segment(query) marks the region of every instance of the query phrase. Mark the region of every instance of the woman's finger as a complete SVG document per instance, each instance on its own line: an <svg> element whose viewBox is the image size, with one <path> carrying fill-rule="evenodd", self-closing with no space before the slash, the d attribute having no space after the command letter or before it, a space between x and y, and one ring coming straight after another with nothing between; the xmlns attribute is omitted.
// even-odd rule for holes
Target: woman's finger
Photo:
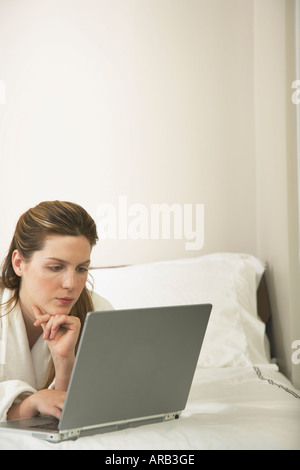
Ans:
<svg viewBox="0 0 300 470"><path fill-rule="evenodd" d="M37 320L43 316L43 312L40 309L40 308L35 305L32 305L32 309Z"/></svg>
<svg viewBox="0 0 300 470"><path fill-rule="evenodd" d="M51 332L50 339L54 339L56 335L60 328L64 328L64 330L71 330L76 331L80 329L80 322L78 318L66 315L62 315L58 316L55 316L51 327Z"/></svg>
<svg viewBox="0 0 300 470"><path fill-rule="evenodd" d="M45 321L42 325L44 332L43 338L46 339L44 340L50 339L51 332L54 319L54 317L51 317L49 314L48 316L48 321Z"/></svg>
<svg viewBox="0 0 300 470"><path fill-rule="evenodd" d="M50 317L50 315L48 314L43 314L41 310L36 306L32 306L32 308L36 318L36 321L34 322L34 326L42 326L43 330L45 329L45 324L49 321Z"/></svg>
<svg viewBox="0 0 300 470"><path fill-rule="evenodd" d="M51 327L51 331L49 339L53 340L54 339L59 329L62 327L66 328L66 316L64 315L60 316L57 316L53 317L53 321Z"/></svg>

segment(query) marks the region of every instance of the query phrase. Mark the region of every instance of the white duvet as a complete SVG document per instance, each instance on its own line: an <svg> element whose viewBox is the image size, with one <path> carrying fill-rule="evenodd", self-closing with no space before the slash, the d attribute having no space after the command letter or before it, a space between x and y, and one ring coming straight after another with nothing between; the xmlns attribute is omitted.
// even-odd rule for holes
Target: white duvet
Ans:
<svg viewBox="0 0 300 470"><path fill-rule="evenodd" d="M0 434L0 449L81 450L139 450L143 449L156 450L245 449L300 449L300 395L278 371L276 365L264 365L252 367L235 367L212 369L197 368L186 409L179 420L143 426L136 428L81 438L75 441L67 441L56 444L44 441L20 433L10 432Z"/></svg>

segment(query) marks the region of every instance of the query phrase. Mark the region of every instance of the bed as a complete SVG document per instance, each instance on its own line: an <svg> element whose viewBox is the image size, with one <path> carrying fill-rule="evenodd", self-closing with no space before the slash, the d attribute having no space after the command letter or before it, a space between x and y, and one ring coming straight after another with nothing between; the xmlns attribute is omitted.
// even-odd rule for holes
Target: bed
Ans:
<svg viewBox="0 0 300 470"><path fill-rule="evenodd" d="M174 450L178 452L206 449L300 449L300 394L278 369L276 362L272 357L269 330L271 315L264 273L266 268L263 262L248 254L228 253L217 253L199 257L113 268L93 268L91 272L95 292L108 299L116 309L197 303L213 303L213 309L192 385L187 405L179 420L108 433L55 444L17 433L0 434L0 449L82 450L95 449L117 452L123 450Z"/></svg>

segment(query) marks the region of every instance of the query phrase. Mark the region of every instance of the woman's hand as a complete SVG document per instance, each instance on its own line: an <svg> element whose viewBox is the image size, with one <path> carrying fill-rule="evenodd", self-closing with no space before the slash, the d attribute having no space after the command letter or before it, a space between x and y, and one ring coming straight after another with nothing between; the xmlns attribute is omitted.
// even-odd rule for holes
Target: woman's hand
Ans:
<svg viewBox="0 0 300 470"><path fill-rule="evenodd" d="M31 395L25 399L20 403L12 406L9 410L7 414L7 419L9 420L25 418L32 417L39 415L39 414L44 415L53 416L60 419L66 395L66 392L53 390L43 389Z"/></svg>
<svg viewBox="0 0 300 470"><path fill-rule="evenodd" d="M66 315L55 315L43 314L41 310L36 306L32 306L36 319L34 325L37 327L42 326L44 332L43 337L48 343L49 348L53 357L68 358L75 355L75 348L79 335L81 323L77 317Z"/></svg>
<svg viewBox="0 0 300 470"><path fill-rule="evenodd" d="M53 360L55 368L55 390L67 390L68 385L75 359L75 348L79 335L81 323L77 317L66 315L50 315L46 313L44 315L42 312L37 306L32 306L36 319L34 323L36 327L41 326L43 330L43 338L47 341Z"/></svg>

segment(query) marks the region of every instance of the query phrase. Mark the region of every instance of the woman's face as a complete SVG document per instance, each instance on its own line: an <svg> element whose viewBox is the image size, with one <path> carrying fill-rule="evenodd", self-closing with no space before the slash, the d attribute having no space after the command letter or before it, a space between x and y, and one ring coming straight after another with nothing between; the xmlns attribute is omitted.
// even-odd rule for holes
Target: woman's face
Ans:
<svg viewBox="0 0 300 470"><path fill-rule="evenodd" d="M18 250L13 253L12 261L14 269L17 275L21 276L21 285L19 294L21 305L27 312L32 314L32 305L36 305L45 313L52 315L69 314L72 308L78 299L86 283L90 261L91 247L89 242L85 236L69 236L51 235L46 238L43 249L35 252L29 262L23 261Z"/></svg>

